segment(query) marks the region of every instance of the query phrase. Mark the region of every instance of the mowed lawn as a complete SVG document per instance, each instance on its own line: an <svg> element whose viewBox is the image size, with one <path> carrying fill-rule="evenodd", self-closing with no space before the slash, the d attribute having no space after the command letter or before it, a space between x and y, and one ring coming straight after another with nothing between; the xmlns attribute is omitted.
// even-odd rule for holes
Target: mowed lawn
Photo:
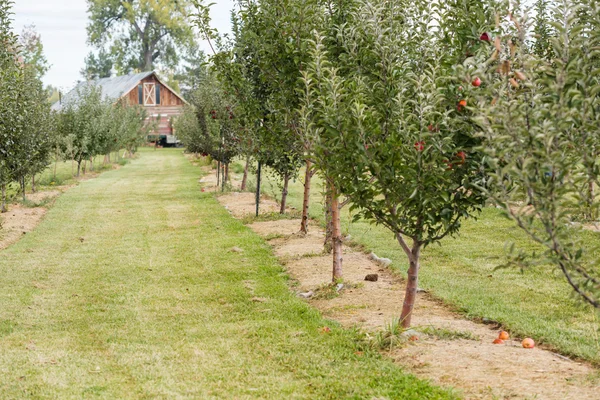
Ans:
<svg viewBox="0 0 600 400"><path fill-rule="evenodd" d="M37 229L0 254L0 399L45 398L168 399L189 398L341 399L348 398L446 399L453 395L404 373L396 365L361 347L360 334L336 327L288 291L287 276L264 241L227 213L210 194L199 192L198 169L190 165L178 150L143 151L139 160L76 186L60 197ZM322 333L322 326L332 326L332 333ZM231 251L236 246L244 251Z"/></svg>
<svg viewBox="0 0 600 400"><path fill-rule="evenodd" d="M532 337L540 344L564 354L589 361L600 366L600 312L580 301L557 268L541 265L522 271L516 267L497 269L499 265L506 264L509 244L515 243L518 248L528 251L539 250L521 231L496 208L486 207L476 220L465 221L457 238L446 238L438 245L432 245L424 250L421 269L419 286L469 318L499 323L517 337ZM392 268L405 276L408 265L406 256L389 230L365 221L352 222L352 217L347 206L342 212L343 233L351 235L352 239L380 256L393 259ZM310 216L324 224L323 189L319 177L314 177L311 199ZM300 210L303 199L303 171L298 179L290 184L288 204ZM597 247L600 237L598 233L587 231L580 234L589 248ZM280 190L269 174L263 187L266 194L278 195ZM253 184L257 181L253 176L249 183Z"/></svg>

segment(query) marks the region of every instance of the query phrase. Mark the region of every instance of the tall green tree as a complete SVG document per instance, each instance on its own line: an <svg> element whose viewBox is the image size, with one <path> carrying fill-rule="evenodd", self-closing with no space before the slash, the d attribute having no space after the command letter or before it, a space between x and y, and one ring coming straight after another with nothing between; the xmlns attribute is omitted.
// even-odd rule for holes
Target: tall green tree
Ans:
<svg viewBox="0 0 600 400"><path fill-rule="evenodd" d="M18 41L20 54L22 57L25 64L32 66L38 78L42 77L46 74L50 67L50 65L44 54L43 45L40 34L36 32L36 28L33 24L24 27Z"/></svg>
<svg viewBox="0 0 600 400"><path fill-rule="evenodd" d="M114 62L110 54L102 47L97 54L90 52L86 57L84 61L86 66L79 73L87 80L110 77Z"/></svg>
<svg viewBox="0 0 600 400"><path fill-rule="evenodd" d="M132 67L144 71L154 70L156 63L172 68L179 63L180 49L189 46L193 38L193 33L186 18L189 5L186 0L87 0L90 22L87 29L89 43L99 48L108 47L118 69L123 73Z"/></svg>

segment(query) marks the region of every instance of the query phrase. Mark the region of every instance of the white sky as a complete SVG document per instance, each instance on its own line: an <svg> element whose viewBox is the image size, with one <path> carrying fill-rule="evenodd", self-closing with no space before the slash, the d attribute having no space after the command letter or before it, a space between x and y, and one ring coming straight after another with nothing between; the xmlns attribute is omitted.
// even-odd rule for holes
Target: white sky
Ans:
<svg viewBox="0 0 600 400"><path fill-rule="evenodd" d="M86 44L87 36L86 28L88 20L86 0L14 0L13 16L14 20L13 27L14 31L20 34L24 26L35 23L37 32L41 34L46 56L52 67L43 79L46 85L51 84L65 90L72 88L77 81L81 79L80 72L84 65L84 58L92 49ZM212 6L212 14L213 26L218 29L220 33L230 32L230 11L233 7L234 0L211 0L216 4ZM208 53L208 46L204 44L204 48Z"/></svg>

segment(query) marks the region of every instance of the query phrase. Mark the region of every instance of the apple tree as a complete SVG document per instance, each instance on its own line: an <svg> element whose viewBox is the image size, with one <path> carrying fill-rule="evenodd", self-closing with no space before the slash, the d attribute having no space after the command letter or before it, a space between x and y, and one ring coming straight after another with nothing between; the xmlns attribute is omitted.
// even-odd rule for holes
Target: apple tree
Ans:
<svg viewBox="0 0 600 400"><path fill-rule="evenodd" d="M408 278L403 308L400 318L402 326L409 327L416 297L421 253L425 247L459 231L462 220L477 215L486 199L478 188L484 184L485 174L475 150L465 146L463 129L468 110L468 101L447 88L455 86L453 66L457 56L444 47L445 20L448 10L424 0L391 2L359 0L349 14L347 24L336 27L336 37L340 38L345 57L331 57L320 36L316 40L313 60L304 76L306 91L305 109L315 136L315 149L327 167L328 179L350 199L357 218L365 218L390 229L409 260Z"/></svg>
<svg viewBox="0 0 600 400"><path fill-rule="evenodd" d="M595 228L600 203L593 189L599 183L600 105L598 98L600 87L598 50L600 46L600 8L594 0L558 1L549 8L548 27L540 27L538 17L535 30L542 32L541 28L554 30L551 51L545 42L532 47L527 43L532 21L519 8L504 16L496 29L492 44L480 52L473 63L465 66L463 73L469 75L478 74L485 82L473 107L474 119L480 124L483 146L491 170L489 195L501 206L518 227L540 246L542 253L529 257L526 253L514 251L511 262L523 268L541 262L556 266L576 293L595 308L600 308L600 275L597 245L583 239L582 227ZM526 199L521 206L514 203L515 195Z"/></svg>

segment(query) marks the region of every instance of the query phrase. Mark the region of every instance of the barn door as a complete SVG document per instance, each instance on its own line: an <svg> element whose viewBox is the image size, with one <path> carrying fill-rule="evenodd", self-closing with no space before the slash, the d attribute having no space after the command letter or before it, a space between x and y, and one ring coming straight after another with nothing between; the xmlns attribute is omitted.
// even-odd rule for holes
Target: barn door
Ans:
<svg viewBox="0 0 600 400"><path fill-rule="evenodd" d="M149 106L155 106L156 104L156 88L155 83L144 83L144 105Z"/></svg>

